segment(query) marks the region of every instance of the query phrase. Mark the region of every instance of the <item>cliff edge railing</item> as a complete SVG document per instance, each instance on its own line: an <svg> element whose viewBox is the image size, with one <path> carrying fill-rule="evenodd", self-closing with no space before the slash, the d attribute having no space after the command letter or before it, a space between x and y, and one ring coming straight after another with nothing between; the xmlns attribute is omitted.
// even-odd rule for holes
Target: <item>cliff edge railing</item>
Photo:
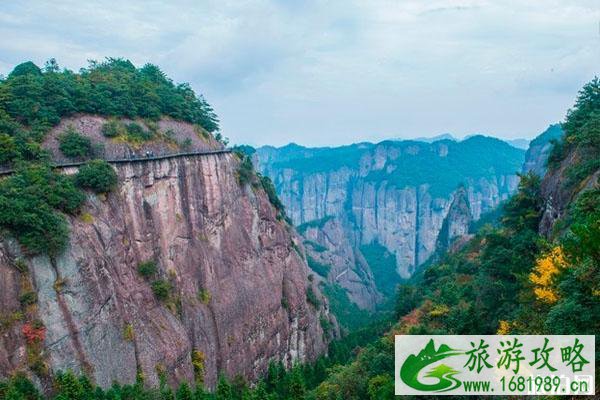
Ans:
<svg viewBox="0 0 600 400"><path fill-rule="evenodd" d="M217 150L194 151L190 152L170 153L155 155L150 152L146 153L144 156L133 156L128 158L110 159L105 159L105 161L111 164L121 164L139 162L145 162L184 157L214 155L232 153L232 149L219 149ZM88 160L83 161L69 162L52 164L51 167L57 169L76 167L84 165ZM12 174L16 171L11 168L4 169L0 168L0 176L3 176Z"/></svg>

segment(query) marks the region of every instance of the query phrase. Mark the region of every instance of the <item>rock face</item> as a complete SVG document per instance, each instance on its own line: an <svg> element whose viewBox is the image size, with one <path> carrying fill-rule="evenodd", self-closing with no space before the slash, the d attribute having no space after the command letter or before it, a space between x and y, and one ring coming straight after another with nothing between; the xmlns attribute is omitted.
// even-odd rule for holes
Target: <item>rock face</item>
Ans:
<svg viewBox="0 0 600 400"><path fill-rule="evenodd" d="M345 221L335 218L331 218L323 222L322 226L305 226L302 231L308 256L320 263L332 267L326 279L331 283L337 283L347 290L349 296L360 308L373 310L376 304L381 300L381 296L378 292L369 265L362 255L354 238L348 237L347 233L351 228L344 226Z"/></svg>
<svg viewBox="0 0 600 400"><path fill-rule="evenodd" d="M470 225L473 220L471 213L467 192L464 187L459 187L455 192L448 212L440 230L436 244L436 251L441 252L452 248L458 238L463 243L469 236L469 229Z"/></svg>
<svg viewBox="0 0 600 400"><path fill-rule="evenodd" d="M165 374L169 382L203 380L208 387L213 387L220 371L232 376L240 374L253 381L264 372L270 360L280 360L287 364L311 360L326 351L327 339L321 327L320 318L332 318L316 284L307 279L309 270L302 254L302 245L289 225L280 220L263 190L239 185L236 176L239 161L233 153L120 164L115 167L119 178L119 189L105 198L90 194L81 217L70 219L71 239L68 249L57 258L23 256L15 242L6 237L0 244L0 305L1 311L0 378L16 370L32 368L44 383L44 362L49 368L49 375L66 369L88 373L95 382L105 387L116 381L130 384L142 375L147 385L157 385L160 374ZM45 337L42 348L36 351L41 364L34 366L24 334L30 325L26 318L38 318ZM156 262L158 270L153 277L144 278L137 271L138 264L150 260ZM159 301L150 284L157 279L168 284L168 298ZM35 293L38 302L24 311L20 296L29 289ZM309 285L321 301L318 308L306 301ZM194 354L197 369L191 363Z"/></svg>
<svg viewBox="0 0 600 400"><path fill-rule="evenodd" d="M546 130L532 141L526 153L522 171L524 173L532 172L541 177L543 177L546 171L546 163L552 147L552 140L558 140L563 136L563 131L559 123L549 126Z"/></svg>
<svg viewBox="0 0 600 400"><path fill-rule="evenodd" d="M578 150L571 150L556 167L548 171L544 177L541 183L540 193L544 201L544 206L539 228L539 233L549 238L561 232L555 230L557 221L564 217L568 212L570 207L582 192L600 186L600 170L594 170L577 186L568 185L569 179L568 171L573 165L577 165L581 159L581 154L578 154Z"/></svg>
<svg viewBox="0 0 600 400"><path fill-rule="evenodd" d="M342 263L347 266L353 262L361 265L358 246L379 243L396 257L396 270L400 277L407 278L434 253L440 231L455 196L456 189L462 184L461 195L470 214L467 218L476 220L485 212L491 210L515 191L518 183L516 172L521 170L524 152L496 139L476 136L461 142L446 140L428 143L410 141L398 142L389 141L376 144L365 143L337 148L319 148L313 149L292 145L281 148L265 147L257 149L257 163L261 172L272 178L288 215L301 231L305 225L315 225L322 233L306 230L311 240L325 235L332 226L315 223L332 217L343 230L344 239L338 238L338 243L350 243L354 249L355 258L346 257ZM355 302L364 305L375 300L372 283L367 272L361 281L337 282L350 291ZM457 217L450 225L452 235L462 233L467 225ZM334 260L334 272L340 271ZM359 284L365 287L361 290L356 289ZM366 269L362 265L354 270Z"/></svg>

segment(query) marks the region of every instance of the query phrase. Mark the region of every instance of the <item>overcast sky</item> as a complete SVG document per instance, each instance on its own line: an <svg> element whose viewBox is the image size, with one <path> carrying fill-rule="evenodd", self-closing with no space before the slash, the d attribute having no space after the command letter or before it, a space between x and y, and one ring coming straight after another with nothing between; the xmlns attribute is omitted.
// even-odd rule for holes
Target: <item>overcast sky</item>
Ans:
<svg viewBox="0 0 600 400"><path fill-rule="evenodd" d="M138 67L149 61L158 65L177 82L188 82L213 105L220 118L223 134L236 143L283 145L291 141L310 146L343 144L360 141L431 136L449 131L459 137L474 133L484 133L506 138L533 137L551 123L561 120L582 85L600 73L600 1L480 1L476 0L404 1L367 0L313 1L220 0L212 1L3 1L0 5L0 73L7 74L16 64L30 59L40 65L53 56L63 66L76 70L86 65L88 59L102 59L108 56L130 58Z"/></svg>

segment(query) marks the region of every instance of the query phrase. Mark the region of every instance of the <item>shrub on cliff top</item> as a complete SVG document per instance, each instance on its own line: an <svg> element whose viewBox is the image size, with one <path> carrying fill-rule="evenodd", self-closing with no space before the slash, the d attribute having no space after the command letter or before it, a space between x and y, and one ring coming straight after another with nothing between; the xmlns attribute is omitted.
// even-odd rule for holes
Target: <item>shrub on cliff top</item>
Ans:
<svg viewBox="0 0 600 400"><path fill-rule="evenodd" d="M81 167L75 177L75 183L82 188L90 189L98 193L107 193L117 186L117 176L113 168L106 161L100 160L94 160Z"/></svg>
<svg viewBox="0 0 600 400"><path fill-rule="evenodd" d="M141 125L135 122L132 122L126 125L127 136L128 140L135 142L142 142L150 140L153 138L153 134L150 130L145 130Z"/></svg>
<svg viewBox="0 0 600 400"><path fill-rule="evenodd" d="M89 67L81 69L79 73L67 70L60 70L54 59L42 70L30 62L18 65L8 77L0 82L0 91L9 95L0 97L0 108L6 111L7 116L0 118L11 122L16 121L25 125L50 126L56 124L62 117L78 113L89 113L105 115L156 119L163 115L197 124L210 132L218 131L218 118L202 96L197 96L188 84L176 84L171 80L155 65L147 64L137 69L129 60L115 58L109 58L102 62L90 61Z"/></svg>
<svg viewBox="0 0 600 400"><path fill-rule="evenodd" d="M122 122L112 119L114 120L110 120L103 124L101 131L104 136L110 138L118 137L119 136L126 135L127 131L124 124Z"/></svg>
<svg viewBox="0 0 600 400"><path fill-rule="evenodd" d="M73 159L83 159L91 157L93 153L92 144L90 139L82 135L72 127L68 127L58 138L60 151L66 156Z"/></svg>

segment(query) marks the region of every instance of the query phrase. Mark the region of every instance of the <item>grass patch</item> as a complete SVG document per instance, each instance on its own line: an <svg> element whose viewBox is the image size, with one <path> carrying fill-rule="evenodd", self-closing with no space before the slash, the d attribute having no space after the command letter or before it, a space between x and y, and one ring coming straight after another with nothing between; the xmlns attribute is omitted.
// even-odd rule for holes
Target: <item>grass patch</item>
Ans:
<svg viewBox="0 0 600 400"><path fill-rule="evenodd" d="M302 224L297 227L297 231L302 234L303 234L310 228L323 228L325 224L329 221L333 219L333 217L331 216L326 216L326 217L319 219L307 222Z"/></svg>
<svg viewBox="0 0 600 400"><path fill-rule="evenodd" d="M319 308L321 304L320 300L318 299L316 294L312 286L309 286L306 290L306 298L308 303L312 305L316 308Z"/></svg>
<svg viewBox="0 0 600 400"><path fill-rule="evenodd" d="M207 289L203 288L198 291L198 299L202 304L207 305L209 304L212 297L210 292Z"/></svg>
<svg viewBox="0 0 600 400"><path fill-rule="evenodd" d="M331 268L329 265L323 264L317 261L311 257L307 255L307 263L310 268L319 275L325 278L326 278Z"/></svg>

